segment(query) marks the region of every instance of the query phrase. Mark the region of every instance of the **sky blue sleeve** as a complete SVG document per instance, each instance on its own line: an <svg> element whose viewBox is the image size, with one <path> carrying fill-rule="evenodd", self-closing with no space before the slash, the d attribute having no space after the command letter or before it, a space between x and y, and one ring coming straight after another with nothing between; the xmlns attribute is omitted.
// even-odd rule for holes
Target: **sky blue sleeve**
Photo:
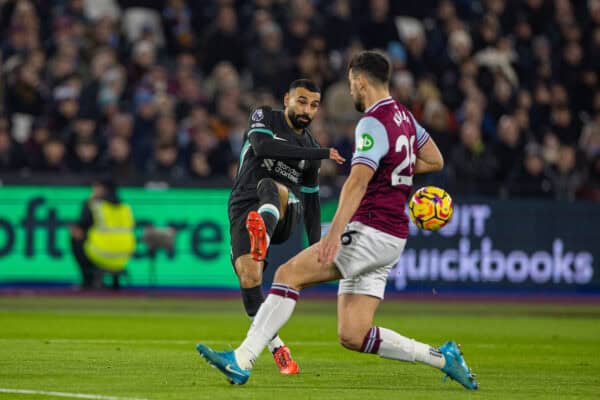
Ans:
<svg viewBox="0 0 600 400"><path fill-rule="evenodd" d="M414 116L413 116L411 112L410 115L414 123L416 129L417 147L418 148L420 148L426 143L430 136L428 132L420 125Z"/></svg>
<svg viewBox="0 0 600 400"><path fill-rule="evenodd" d="M352 165L359 163L368 165L375 170L378 168L380 160L388 153L389 147L389 142L387 132L383 124L373 117L368 116L361 119L358 123L355 130L355 151L352 158Z"/></svg>

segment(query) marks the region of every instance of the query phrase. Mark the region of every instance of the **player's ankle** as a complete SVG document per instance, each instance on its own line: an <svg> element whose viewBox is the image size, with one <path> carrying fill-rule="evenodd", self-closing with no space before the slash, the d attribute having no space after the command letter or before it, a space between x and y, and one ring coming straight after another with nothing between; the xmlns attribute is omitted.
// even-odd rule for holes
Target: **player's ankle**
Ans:
<svg viewBox="0 0 600 400"><path fill-rule="evenodd" d="M242 347L238 347L234 352L237 364L243 369L247 370L251 370L254 364L255 356L248 350Z"/></svg>

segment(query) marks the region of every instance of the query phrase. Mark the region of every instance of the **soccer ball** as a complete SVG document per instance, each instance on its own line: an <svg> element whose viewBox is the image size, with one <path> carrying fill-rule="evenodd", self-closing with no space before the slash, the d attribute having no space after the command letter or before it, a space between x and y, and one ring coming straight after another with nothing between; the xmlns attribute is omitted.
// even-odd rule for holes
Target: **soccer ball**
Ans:
<svg viewBox="0 0 600 400"><path fill-rule="evenodd" d="M418 228L432 231L436 231L446 225L451 220L453 213L453 204L450 195L442 189L434 186L427 186L419 189L412 196L409 203L409 215L412 221Z"/></svg>

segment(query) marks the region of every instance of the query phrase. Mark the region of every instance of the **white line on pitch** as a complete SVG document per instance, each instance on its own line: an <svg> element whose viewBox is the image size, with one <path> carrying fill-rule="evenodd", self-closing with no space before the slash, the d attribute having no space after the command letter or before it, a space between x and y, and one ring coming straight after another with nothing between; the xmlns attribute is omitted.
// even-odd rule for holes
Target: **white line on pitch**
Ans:
<svg viewBox="0 0 600 400"><path fill-rule="evenodd" d="M162 344L189 345L198 343L211 344L229 344L236 341L228 340L160 340L150 339L146 340L130 339L0 339L0 342L25 341L42 342L60 344ZM290 341L289 344L304 345L325 346L336 345L336 341Z"/></svg>
<svg viewBox="0 0 600 400"><path fill-rule="evenodd" d="M0 388L0 393L24 394L29 395L40 395L60 397L75 398L83 399L104 400L147 400L140 398L120 397L100 395L90 394L75 393L71 393L48 391L32 390L26 389L22 389Z"/></svg>

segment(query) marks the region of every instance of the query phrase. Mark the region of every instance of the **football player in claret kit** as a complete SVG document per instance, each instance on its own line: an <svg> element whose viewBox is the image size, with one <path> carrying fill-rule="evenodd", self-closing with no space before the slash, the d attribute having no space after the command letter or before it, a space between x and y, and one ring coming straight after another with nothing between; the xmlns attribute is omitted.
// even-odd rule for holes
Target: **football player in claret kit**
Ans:
<svg viewBox="0 0 600 400"><path fill-rule="evenodd" d="M310 80L300 79L292 82L284 99L285 110L274 110L269 107L259 107L251 113L248 128L244 135L244 143L241 151L238 171L228 203L231 243L231 258L240 283L243 302L246 312L250 318L254 317L264 299L261 286L266 254L270 243L281 243L287 240L303 215L310 245L319 241L321 232L318 176L321 159L331 159L339 163L345 161L334 148L321 148L311 135L308 127L319 109L321 96L319 87ZM275 332L267 343L282 374L297 374L300 368L291 357L291 352Z"/></svg>
<svg viewBox="0 0 600 400"><path fill-rule="evenodd" d="M388 86L390 71L389 61L378 52L366 51L354 56L349 65L348 77L352 96L357 110L365 113L355 128L355 148L350 175L343 186L337 211L327 234L320 242L304 250L278 269L269 294L259 311L242 344L234 351L217 352L202 344L197 345L198 352L211 364L218 368L231 383L242 384L248 380L255 361L274 333L282 327L292 314L301 289L323 282L339 279L338 302L338 333L341 344L351 350L379 355L384 358L423 363L439 369L468 389L476 389L478 385L463 358L458 345L450 340L437 348L403 336L392 330L372 325L375 311L383 298L388 272L398 260L404 248L408 234L408 222L404 207L411 189L414 174L440 170L443 166L443 158L434 142L404 106L390 97Z"/></svg>

